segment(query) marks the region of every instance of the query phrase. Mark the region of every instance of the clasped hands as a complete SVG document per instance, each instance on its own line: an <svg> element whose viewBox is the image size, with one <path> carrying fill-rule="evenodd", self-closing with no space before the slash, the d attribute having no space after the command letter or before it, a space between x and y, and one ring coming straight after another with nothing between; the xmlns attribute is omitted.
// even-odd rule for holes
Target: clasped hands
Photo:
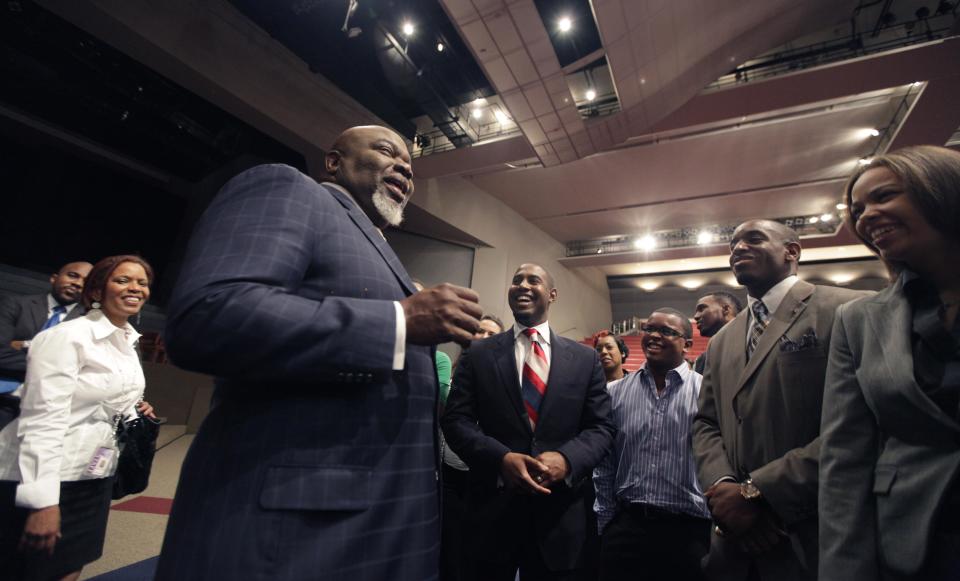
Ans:
<svg viewBox="0 0 960 581"><path fill-rule="evenodd" d="M479 319L483 313L478 303L479 297L473 290L447 283L424 289L399 301L404 311L406 322L407 342L419 345L434 345L448 341L454 341L463 346L468 346L479 326Z"/></svg>
<svg viewBox="0 0 960 581"><path fill-rule="evenodd" d="M552 451L542 453L535 458L526 454L510 452L504 455L501 466L501 476L506 486L524 493L546 495L551 494L550 486L563 481L568 475L570 470L568 462L562 454Z"/></svg>
<svg viewBox="0 0 960 581"><path fill-rule="evenodd" d="M779 525L777 517L763 501L745 499L740 492L740 485L735 482L723 481L712 485L704 494L707 500L714 520L726 536L732 537L744 552L753 555L759 555L769 551L787 535Z"/></svg>

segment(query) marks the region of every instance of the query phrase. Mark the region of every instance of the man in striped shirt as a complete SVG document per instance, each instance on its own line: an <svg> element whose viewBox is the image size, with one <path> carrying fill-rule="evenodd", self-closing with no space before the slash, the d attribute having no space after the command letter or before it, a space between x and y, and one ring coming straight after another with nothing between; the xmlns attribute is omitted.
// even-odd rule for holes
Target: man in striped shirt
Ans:
<svg viewBox="0 0 960 581"><path fill-rule="evenodd" d="M698 483L692 449L691 428L696 411L702 376L692 370L683 358L692 345L692 327L690 321L676 309L662 308L653 312L642 326L642 345L646 361L641 369L608 386L612 402L612 417L618 429L613 450L595 470L596 510L602 540L600 580L644 579L701 580L700 560L708 551L710 536L709 510Z"/></svg>

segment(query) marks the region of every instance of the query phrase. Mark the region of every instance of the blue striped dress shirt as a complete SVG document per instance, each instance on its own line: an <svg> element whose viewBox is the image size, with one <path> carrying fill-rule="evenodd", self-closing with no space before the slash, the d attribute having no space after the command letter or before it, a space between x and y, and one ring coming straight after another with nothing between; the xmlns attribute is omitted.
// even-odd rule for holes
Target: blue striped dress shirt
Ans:
<svg viewBox="0 0 960 581"><path fill-rule="evenodd" d="M618 430L613 449L593 472L596 495L595 509L601 533L615 514L618 503L645 503L668 511L706 518L711 517L697 479L692 447L692 422L698 410L697 404L702 376L690 369L685 361L667 373L666 386L662 394L658 395L654 378L646 363L640 370L608 385L612 403L612 416Z"/></svg>

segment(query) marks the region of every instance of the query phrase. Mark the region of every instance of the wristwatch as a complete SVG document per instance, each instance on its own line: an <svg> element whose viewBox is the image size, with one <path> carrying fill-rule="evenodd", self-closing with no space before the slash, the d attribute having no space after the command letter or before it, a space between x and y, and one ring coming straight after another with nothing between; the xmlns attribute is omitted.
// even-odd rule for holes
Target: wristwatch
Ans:
<svg viewBox="0 0 960 581"><path fill-rule="evenodd" d="M762 496L761 492L753 482L751 478L748 477L744 482L740 483L740 493L743 498L751 501L760 499Z"/></svg>

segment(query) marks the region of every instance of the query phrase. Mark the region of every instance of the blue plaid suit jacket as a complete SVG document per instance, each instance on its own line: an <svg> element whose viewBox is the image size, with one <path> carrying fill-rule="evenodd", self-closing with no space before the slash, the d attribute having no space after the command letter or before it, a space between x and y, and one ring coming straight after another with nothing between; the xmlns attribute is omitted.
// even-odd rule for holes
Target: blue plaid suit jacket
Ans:
<svg viewBox="0 0 960 581"><path fill-rule="evenodd" d="M407 345L404 371L392 371L396 315L393 303L414 291L410 280L396 256L365 215L348 196L281 164L252 168L229 181L205 213L195 230L170 307L165 338L170 356L178 366L217 376L215 400L185 459L159 563L156 579L425 580L437 578L439 531L436 431L437 380L431 348Z"/></svg>

